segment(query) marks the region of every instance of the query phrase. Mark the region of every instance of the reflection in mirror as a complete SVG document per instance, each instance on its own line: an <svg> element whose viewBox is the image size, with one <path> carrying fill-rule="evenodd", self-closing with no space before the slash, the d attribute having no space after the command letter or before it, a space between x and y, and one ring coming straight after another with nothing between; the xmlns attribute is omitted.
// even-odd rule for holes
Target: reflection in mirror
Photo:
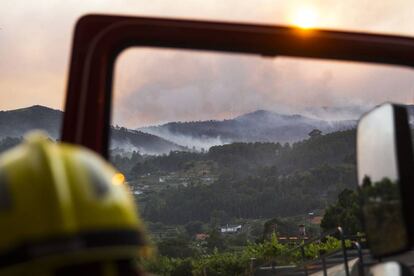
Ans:
<svg viewBox="0 0 414 276"><path fill-rule="evenodd" d="M362 209L365 221L365 230L369 241L370 247L374 255L380 256L400 251L406 248L408 241L404 216L403 212L398 170L396 136L394 108L391 104L387 104L375 109L360 120L357 133L357 148L358 178L363 204Z"/></svg>
<svg viewBox="0 0 414 276"><path fill-rule="evenodd" d="M388 261L390 262L387 262L375 265L369 269L369 271L368 276L410 276L413 274L409 271L411 270L406 266L404 264L393 261Z"/></svg>

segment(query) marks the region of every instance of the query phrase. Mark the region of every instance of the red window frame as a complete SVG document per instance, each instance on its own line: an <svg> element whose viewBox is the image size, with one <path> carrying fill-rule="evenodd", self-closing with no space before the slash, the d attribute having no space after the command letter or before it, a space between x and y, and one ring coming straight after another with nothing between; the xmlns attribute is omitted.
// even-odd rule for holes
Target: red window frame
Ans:
<svg viewBox="0 0 414 276"><path fill-rule="evenodd" d="M270 56L284 56L378 63L414 67L414 38L409 37L326 30L303 30L291 27L202 21L196 21L138 17L130 17L99 15L86 15L78 21L75 29L67 91L62 137L62 141L83 145L108 158L108 139L110 123L113 71L114 63L119 53L128 47L137 46L175 48L252 54Z"/></svg>

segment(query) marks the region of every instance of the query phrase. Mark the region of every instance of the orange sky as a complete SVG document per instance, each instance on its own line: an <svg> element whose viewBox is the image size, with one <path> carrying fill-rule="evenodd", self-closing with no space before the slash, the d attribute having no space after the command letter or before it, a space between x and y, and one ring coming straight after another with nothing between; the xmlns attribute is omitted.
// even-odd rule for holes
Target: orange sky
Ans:
<svg viewBox="0 0 414 276"><path fill-rule="evenodd" d="M177 0L173 1L161 0L87 0L67 0L63 1L49 0L2 0L0 14L0 110L11 109L37 104L41 104L61 109L63 105L72 31L77 18L86 13L107 13L152 16L161 16L218 20L256 22L280 24L290 23L294 14L303 7L310 6L317 11L316 25L320 27L363 30L414 35L414 1L409 0L381 1L352 0L342 1L325 0L311 1L292 0L288 1L254 0L249 1L237 0ZM140 124L139 120L129 120L126 115L119 115L120 121L127 121L131 124ZM155 121L167 120L154 113L145 115ZM229 114L228 110L215 110L216 114L210 114L219 118L223 114ZM126 90L134 91L138 88L131 84ZM180 115L184 119L191 110L187 110ZM309 66L301 66L305 76ZM260 99L254 99L256 104L260 107ZM297 96L296 102L302 100L302 96ZM267 96L263 98L265 102L270 100ZM207 115L200 114L200 119Z"/></svg>

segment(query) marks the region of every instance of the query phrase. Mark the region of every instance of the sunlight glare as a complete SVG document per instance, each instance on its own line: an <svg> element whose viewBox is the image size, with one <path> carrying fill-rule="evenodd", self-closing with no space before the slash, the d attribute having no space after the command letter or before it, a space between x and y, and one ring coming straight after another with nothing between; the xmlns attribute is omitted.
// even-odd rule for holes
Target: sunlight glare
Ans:
<svg viewBox="0 0 414 276"><path fill-rule="evenodd" d="M311 7L302 7L295 11L297 12L293 15L292 22L293 24L303 29L307 29L315 27L317 19L317 13L315 9Z"/></svg>

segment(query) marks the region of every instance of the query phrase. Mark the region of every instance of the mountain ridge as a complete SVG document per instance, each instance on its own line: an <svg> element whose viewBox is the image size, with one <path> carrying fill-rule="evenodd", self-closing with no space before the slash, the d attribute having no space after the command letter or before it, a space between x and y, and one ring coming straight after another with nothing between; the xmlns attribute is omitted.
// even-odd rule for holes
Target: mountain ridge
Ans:
<svg viewBox="0 0 414 276"><path fill-rule="evenodd" d="M138 130L162 137L181 145L183 140L188 140L193 139L193 144L188 146L196 146L205 143L209 146L236 142L293 142L304 139L308 136L308 133L314 129L318 129L326 133L353 128L357 125L355 120L329 121L311 118L298 114L283 114L265 110L257 110L252 112L240 115L232 119L182 122L170 122L165 124L140 128Z"/></svg>
<svg viewBox="0 0 414 276"><path fill-rule="evenodd" d="M111 127L112 143L110 147L128 151L136 150L142 153L155 154L162 154L177 150L207 150L209 147L237 142L277 142L282 143L299 141L307 138L309 133L314 129L318 129L325 133L355 128L358 120L327 120L315 118L299 114L286 114L262 109L258 109L229 119L219 120L189 121L176 121L139 128L134 130L121 127ZM63 112L59 110L40 105L34 105L29 107L0 111L0 138L11 137L20 137L30 130L35 129L43 129L54 139L59 139L61 123L63 118ZM414 116L414 105L408 105L407 109L412 123Z"/></svg>
<svg viewBox="0 0 414 276"><path fill-rule="evenodd" d="M60 138L60 131L63 118L63 112L59 110L39 105L34 105L29 107L19 108L14 110L0 111L0 138L13 137L22 137L28 132L35 129L40 129L46 132L52 139L56 140ZM111 127L111 148L126 149L130 151L135 150L139 151L144 154L163 154L175 150L188 150L184 147L154 135L124 128Z"/></svg>

